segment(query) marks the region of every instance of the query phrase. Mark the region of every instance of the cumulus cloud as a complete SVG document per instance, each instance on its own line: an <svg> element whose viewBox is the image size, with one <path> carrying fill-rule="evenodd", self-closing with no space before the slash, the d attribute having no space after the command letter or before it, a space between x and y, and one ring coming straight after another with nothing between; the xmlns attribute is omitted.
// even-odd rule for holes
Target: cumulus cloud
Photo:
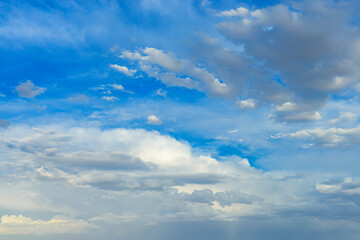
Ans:
<svg viewBox="0 0 360 240"><path fill-rule="evenodd" d="M313 108L307 104L289 102L285 102L285 103L281 105L276 107L277 113L276 111L275 115L271 115L270 117L276 117L274 118L281 121L294 122L306 122L315 121L321 119L321 114L316 111L309 111L307 110Z"/></svg>
<svg viewBox="0 0 360 240"><path fill-rule="evenodd" d="M19 97L28 98L33 98L45 92L46 88L44 88L38 87L33 84L31 80L27 80L26 82L23 82L18 85L15 89Z"/></svg>
<svg viewBox="0 0 360 240"><path fill-rule="evenodd" d="M239 101L236 103L239 107L241 109L250 109L255 108L256 104L255 105L255 100L253 99L246 99L248 100L243 100Z"/></svg>
<svg viewBox="0 0 360 240"><path fill-rule="evenodd" d="M157 116L153 115L150 115L147 119L149 124L159 125L163 123L161 121Z"/></svg>
<svg viewBox="0 0 360 240"><path fill-rule="evenodd" d="M14 184L1 182L0 194L7 192L0 200L1 206L10 206L14 209L21 210L25 204L37 209L63 213L72 216L78 214L89 216L88 222L101 226L115 224L120 226L124 223L132 222L134 218L145 224L152 224L170 221L235 220L247 216L273 216L282 211L289 211L295 207L305 215L309 203L327 209L326 203L317 201L310 190L321 176L309 174L294 178L293 173L281 172L264 172L251 167L248 160L234 156L220 161L193 148L189 144L157 132L140 129L127 129L119 128L102 130L95 127L74 127L62 125L44 125L38 128L31 128L24 126L14 125L8 128L0 129L0 146L3 150L2 166L8 166L0 178L11 178ZM43 224L42 220L33 220L20 217L27 225L20 225L24 231L31 233L42 231L40 226L33 230L28 230L28 225L35 226ZM75 225L87 226L86 222L65 219L63 224ZM46 220L44 224L51 230L53 220ZM5 222L2 231L11 233ZM14 205L14 199L26 199L26 201L16 200ZM56 194L66 192L66 196ZM28 182L36 183L29 186ZM114 215L108 215L110 210Z"/></svg>
<svg viewBox="0 0 360 240"><path fill-rule="evenodd" d="M34 234L38 235L42 234L75 233L79 233L90 227L90 226L86 221L82 220L77 220L69 218L62 216L57 216L47 221L43 220L34 220L28 217L21 215L4 215L1 217L0 228L0 235L23 235Z"/></svg>
<svg viewBox="0 0 360 240"><path fill-rule="evenodd" d="M243 46L244 54L252 57L263 64L259 68L266 67L278 73L285 87L284 92L288 94L285 99L277 103L279 112L273 116L281 121L297 122L319 120L317 110L324 106L330 93L338 92L348 87L353 83L357 82L360 72L357 66L359 62L357 42L360 38L359 32L353 31L353 26L349 24L348 20L351 3L343 5L331 2L327 5L324 0L312 5L310 1L302 1L292 4L296 11L285 5L281 4L252 11L249 15L240 20L234 21L225 21L218 24L217 29L235 44ZM291 102L298 107L293 110L285 110L287 102ZM226 13L230 15L235 14L235 10ZM262 90L261 85L256 86Z"/></svg>
<svg viewBox="0 0 360 240"><path fill-rule="evenodd" d="M129 69L125 66L121 66L116 64L112 64L109 66L117 71L122 73L126 75L127 76L131 77L135 75L134 74L138 71L136 70Z"/></svg>
<svg viewBox="0 0 360 240"><path fill-rule="evenodd" d="M237 16L245 16L249 14L249 10L243 7L240 7L236 9L226 10L228 11L223 11L217 14L217 16L224 16L228 17Z"/></svg>

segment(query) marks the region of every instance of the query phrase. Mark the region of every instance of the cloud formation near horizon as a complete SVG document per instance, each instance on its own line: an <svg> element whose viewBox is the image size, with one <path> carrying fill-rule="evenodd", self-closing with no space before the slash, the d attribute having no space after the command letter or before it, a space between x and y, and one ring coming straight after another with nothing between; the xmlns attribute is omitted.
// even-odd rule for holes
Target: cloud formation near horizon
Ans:
<svg viewBox="0 0 360 240"><path fill-rule="evenodd" d="M359 238L360 152L360 130L359 67L360 59L359 4L353 1L278 1L274 4L268 1L184 1L146 0L124 1L9 1L1 2L0 27L1 75L3 80L0 84L0 236L8 240L28 239L51 240L65 239L74 240L119 239L179 240L292 239L339 239L350 240Z"/></svg>

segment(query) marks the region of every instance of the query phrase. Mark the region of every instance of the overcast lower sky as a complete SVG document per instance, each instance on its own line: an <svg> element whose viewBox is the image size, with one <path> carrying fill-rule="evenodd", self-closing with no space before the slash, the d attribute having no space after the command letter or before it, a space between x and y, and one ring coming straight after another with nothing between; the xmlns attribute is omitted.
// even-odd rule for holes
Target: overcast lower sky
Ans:
<svg viewBox="0 0 360 240"><path fill-rule="evenodd" d="M81 1L69 0L30 1L2 0L0 7L0 239L9 240L119 240L259 240L270 239L349 240L360 239L360 29L360 2L348 0L270 0L219 1L215 0L116 0Z"/></svg>

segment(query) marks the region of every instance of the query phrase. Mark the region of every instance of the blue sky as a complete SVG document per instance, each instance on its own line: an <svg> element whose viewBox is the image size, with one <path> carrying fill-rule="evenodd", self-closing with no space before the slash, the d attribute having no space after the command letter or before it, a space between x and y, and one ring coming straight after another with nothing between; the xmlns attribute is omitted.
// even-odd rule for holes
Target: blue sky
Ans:
<svg viewBox="0 0 360 240"><path fill-rule="evenodd" d="M45 1L0 1L0 174L0 238L5 240L22 239L110 239L227 239L358 239L360 235L360 148L360 99L360 58L359 3L355 1L296 0L288 1L137 0L133 1Z"/></svg>

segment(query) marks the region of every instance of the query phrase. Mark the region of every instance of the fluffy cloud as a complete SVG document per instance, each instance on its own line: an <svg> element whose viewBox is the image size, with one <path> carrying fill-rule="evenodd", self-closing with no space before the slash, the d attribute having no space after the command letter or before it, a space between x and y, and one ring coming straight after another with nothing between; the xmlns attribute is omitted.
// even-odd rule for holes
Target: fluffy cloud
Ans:
<svg viewBox="0 0 360 240"><path fill-rule="evenodd" d="M116 64L112 64L109 66L117 71L122 73L126 75L127 76L131 77L135 75L134 74L138 71L136 70L129 69L125 66L121 66Z"/></svg>
<svg viewBox="0 0 360 240"><path fill-rule="evenodd" d="M224 16L228 17L237 16L244 16L249 14L249 10L245 8L241 7L240 7L236 9L226 10L228 11L223 11L217 14L217 16Z"/></svg>
<svg viewBox="0 0 360 240"><path fill-rule="evenodd" d="M276 112L274 116L272 114L271 117L275 117L277 120L291 122L308 122L317 120L321 119L321 114L316 111L307 111L309 107L311 110L311 106L308 105L310 104L305 104L289 102L285 102L285 103L276 107L277 112Z"/></svg>
<svg viewBox="0 0 360 240"><path fill-rule="evenodd" d="M358 126L354 128L331 128L325 129L321 128L309 129L305 129L292 133L280 134L276 137L284 138L285 137L296 139L310 140L311 142L309 146L317 146L327 148L344 148L344 149L357 147L360 142L360 127Z"/></svg>
<svg viewBox="0 0 360 240"><path fill-rule="evenodd" d="M154 115L150 115L147 119L149 124L161 125L160 124L162 123L160 119L156 116Z"/></svg>
<svg viewBox="0 0 360 240"><path fill-rule="evenodd" d="M43 234L66 233L78 233L84 231L84 229L91 227L86 221L82 220L76 220L61 216L57 216L47 221L41 220L34 220L28 217L21 215L16 216L14 215L2 215L0 223L0 235L20 235L37 234L35 235Z"/></svg>
<svg viewBox="0 0 360 240"><path fill-rule="evenodd" d="M19 97L28 98L33 98L45 92L46 89L44 88L38 87L33 84L30 80L26 80L28 81L19 84L15 89Z"/></svg>
<svg viewBox="0 0 360 240"><path fill-rule="evenodd" d="M256 105L254 99L246 99L248 100L243 100L239 101L236 103L239 107L241 109L251 109L255 107Z"/></svg>
<svg viewBox="0 0 360 240"><path fill-rule="evenodd" d="M292 172L264 172L251 167L248 160L233 156L219 161L191 147L188 143L179 141L171 137L157 132L140 129L123 129L119 128L102 130L95 127L74 127L63 125L46 125L34 128L18 125L13 125L0 130L0 146L3 150L2 155L1 179L12 179L12 182L1 181L0 195L4 196L0 200L1 206L10 206L14 210L32 209L70 216L65 219L56 217L51 220L34 220L20 216L6 217L0 228L5 234L12 234L21 227L23 232L34 234L57 232L75 232L88 229L89 224L105 231L109 226L124 227L127 223L148 224L184 221L200 221L210 220L219 221L230 220L235 221L248 216L266 216L271 218L284 214L295 217L300 214L305 217L315 215L320 217L330 210L327 203L312 194L317 179L324 178L317 173L316 177L310 174L296 175ZM310 206L324 211L307 213L306 209ZM7 219L14 219L25 223L8 223Z"/></svg>
<svg viewBox="0 0 360 240"><path fill-rule="evenodd" d="M47 184L55 181L66 184L68 191L79 191L79 187L89 191L107 191L116 199L121 198L127 210L132 212L132 204L124 199L119 195L111 192L127 192L127 197L137 202L136 208L141 209L148 219L153 213L160 214L162 207L153 209L143 204L139 194L149 201L155 201L159 198L163 199L158 207L166 200L169 205L169 211L162 214L176 216L179 212L186 211L190 219L195 216L200 217L212 214L215 219L232 218L243 215L258 215L264 208L269 209L277 208L272 203L273 196L286 208L293 204L301 204L301 198L289 200L292 196L305 194L302 184L312 184L311 178L282 180L286 175L275 176L252 168L247 160L233 157L226 161L221 162L209 156L197 153L186 143L178 141L171 137L139 129L116 129L102 130L95 128L74 128L63 126L44 126L39 129L33 129L21 126L14 126L1 130L0 141L1 147L5 149L3 165L23 169L25 179L29 178ZM199 203L204 203L205 213L194 207ZM41 196L45 198L50 196L44 191ZM97 211L98 215L103 214L101 206ZM178 209L180 205L184 205L183 209ZM174 214L169 213L174 210Z"/></svg>
<svg viewBox="0 0 360 240"><path fill-rule="evenodd" d="M340 7L335 3L325 4L325 1L320 1L316 4L312 4L308 1L302 1L293 4L293 10L287 6L282 4L252 11L249 16L237 21L224 21L217 25L218 30L234 43L244 47L244 53L263 63L262 67L266 67L278 73L286 87L285 91L288 95L281 104L277 103L280 112L274 115L279 121L310 121L320 119L316 110L324 106L330 93L343 90L358 80L360 73L358 66L359 61L357 44L360 36L348 22L348 12L350 5L345 4ZM280 110L288 102L292 102L297 106L297 110Z"/></svg>

